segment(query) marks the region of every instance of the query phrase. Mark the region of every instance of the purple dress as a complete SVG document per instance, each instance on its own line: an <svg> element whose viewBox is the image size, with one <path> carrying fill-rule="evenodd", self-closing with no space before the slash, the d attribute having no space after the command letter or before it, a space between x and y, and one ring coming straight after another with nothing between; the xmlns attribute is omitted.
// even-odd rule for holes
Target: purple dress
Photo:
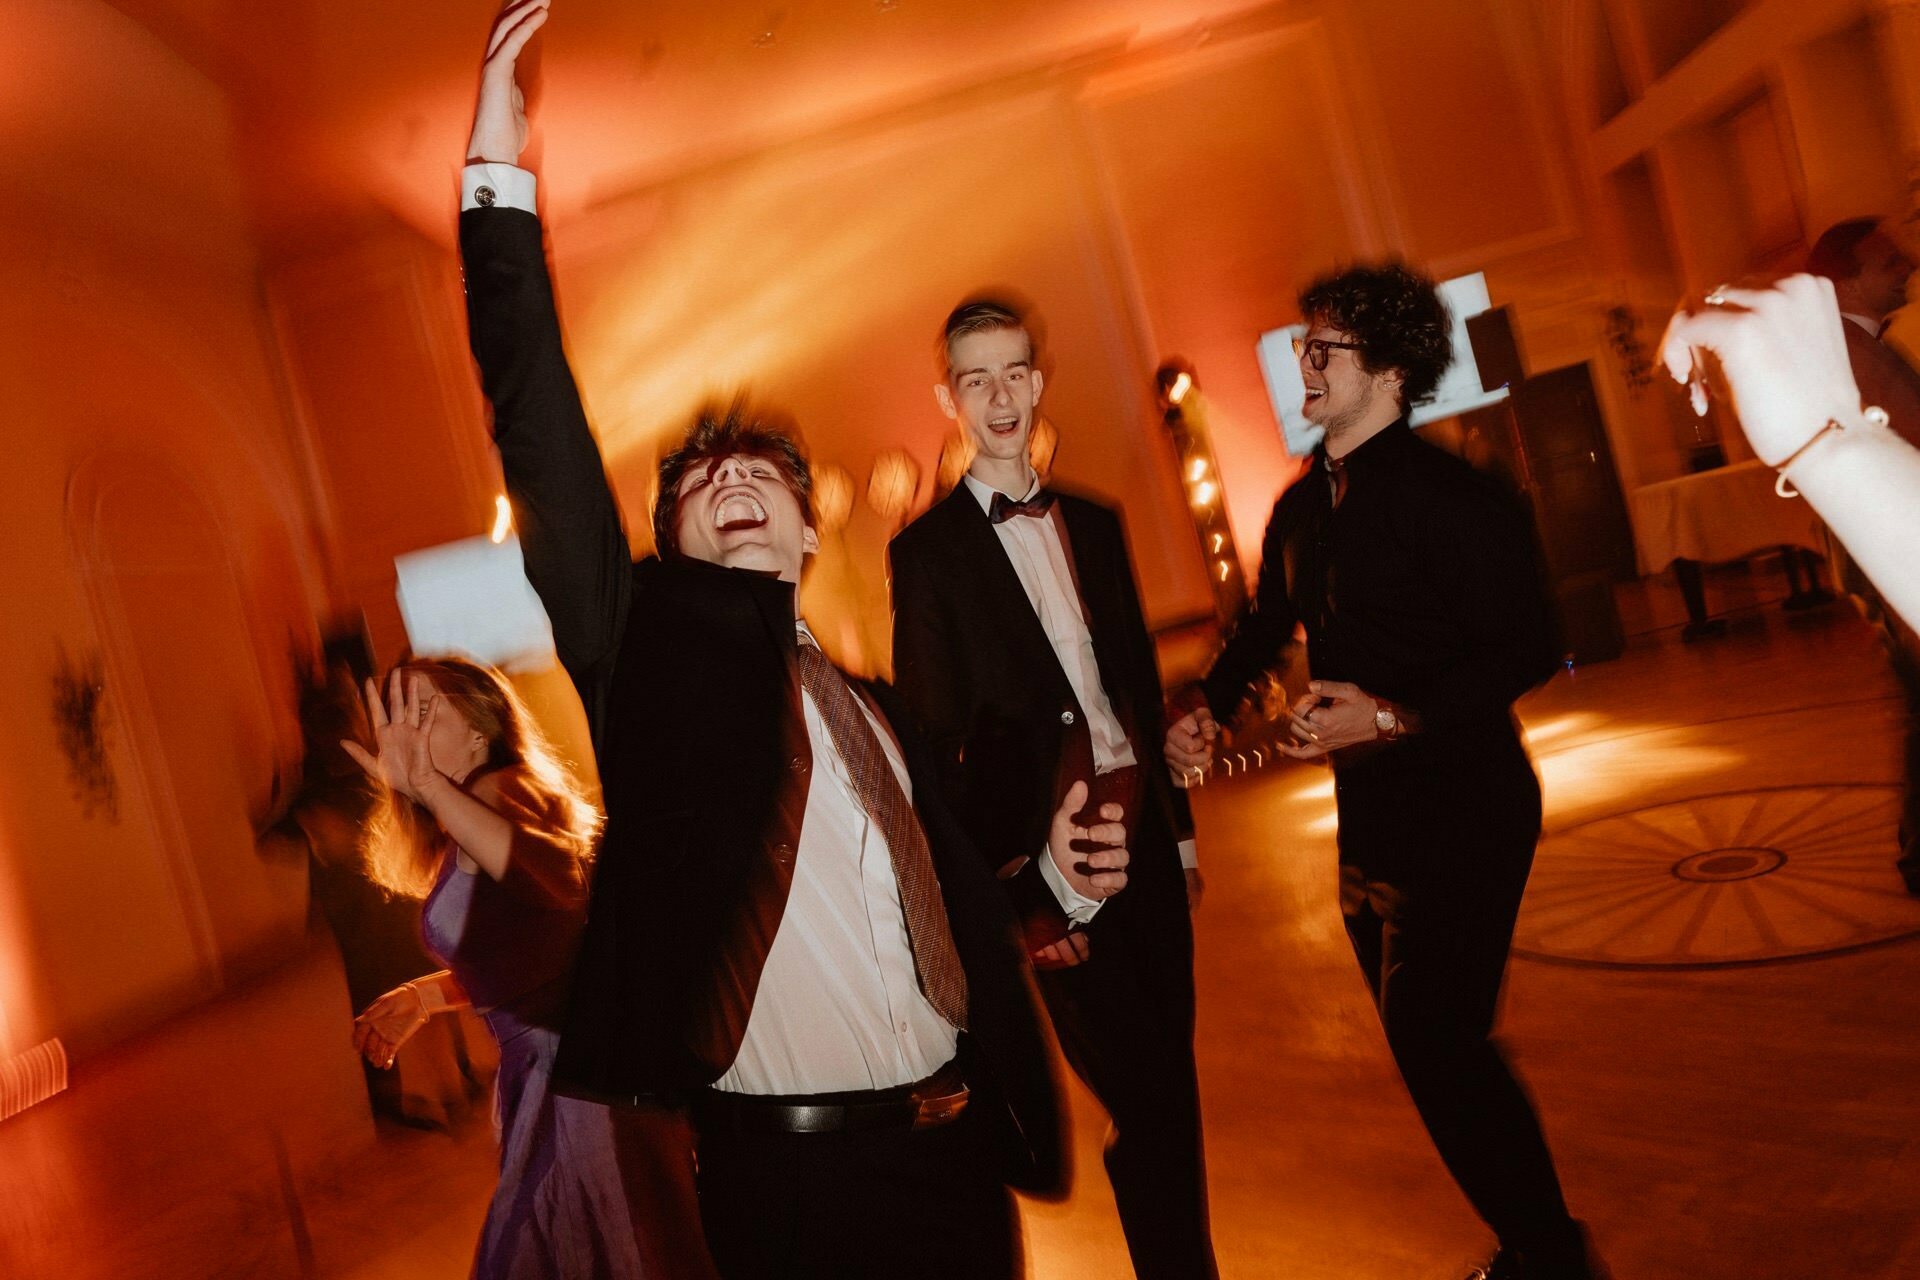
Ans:
<svg viewBox="0 0 1920 1280"><path fill-rule="evenodd" d="M516 769L496 775L498 796L488 801L519 826L507 876L497 882L483 871L463 871L450 844L422 912L422 935L428 949L454 974L500 1045L494 1109L500 1148L500 1174L471 1270L475 1280L673 1280L712 1275L701 1238L693 1182L691 1133L683 1118L673 1113L619 1109L556 1094L549 1087L569 969L584 917L586 883L572 854L552 837L551 812Z"/></svg>

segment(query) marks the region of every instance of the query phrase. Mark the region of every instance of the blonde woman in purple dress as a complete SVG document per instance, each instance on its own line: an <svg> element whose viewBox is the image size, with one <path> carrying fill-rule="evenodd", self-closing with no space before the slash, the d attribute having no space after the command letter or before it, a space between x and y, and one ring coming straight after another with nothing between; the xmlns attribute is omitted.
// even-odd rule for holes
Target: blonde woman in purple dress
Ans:
<svg viewBox="0 0 1920 1280"><path fill-rule="evenodd" d="M474 1258L474 1280L677 1280L712 1276L693 1190L692 1141L683 1121L664 1109L616 1108L550 1092L549 1080L573 955L583 920L591 852L600 817L555 757L509 684L493 669L457 658L410 661L391 672L385 699L370 680L366 698L377 751L346 742L345 748L388 792L368 832L367 860L370 876L392 891L423 899L422 934L427 947L447 968L405 984L374 1001L355 1021L355 1047L378 1067L389 1067L405 1041L438 1012L470 1006L483 1016L501 1049L495 1108L500 1144L500 1175Z"/></svg>

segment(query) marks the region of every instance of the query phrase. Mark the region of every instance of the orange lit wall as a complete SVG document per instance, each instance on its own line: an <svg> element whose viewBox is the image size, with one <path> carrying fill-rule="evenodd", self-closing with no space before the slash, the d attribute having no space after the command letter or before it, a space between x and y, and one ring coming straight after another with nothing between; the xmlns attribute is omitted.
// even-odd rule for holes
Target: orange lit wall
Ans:
<svg viewBox="0 0 1920 1280"><path fill-rule="evenodd" d="M148 35L102 4L35 2L10 9L14 46L0 117L10 167L31 180L0 208L0 232L10 247L8 288L0 296L0 384L8 387L7 455L0 473L0 506L7 514L9 608L0 612L0 715L11 728L0 783L0 874L16 891L0 895L0 943L24 952L39 999L22 1008L12 975L0 988L15 1049L56 1034L82 1056L274 966L303 943L306 914L305 868L259 857L252 823L270 809L275 771L292 760L291 658L310 643L320 595L299 466L291 446L222 94ZM105 755L116 804L88 809L57 743L51 696L63 658L106 677Z"/></svg>

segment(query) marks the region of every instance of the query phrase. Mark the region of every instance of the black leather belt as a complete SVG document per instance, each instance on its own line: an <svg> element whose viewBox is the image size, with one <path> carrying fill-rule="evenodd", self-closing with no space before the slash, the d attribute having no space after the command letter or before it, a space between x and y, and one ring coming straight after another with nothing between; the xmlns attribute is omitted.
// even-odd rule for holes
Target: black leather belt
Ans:
<svg viewBox="0 0 1920 1280"><path fill-rule="evenodd" d="M694 1104L696 1122L703 1131L726 1133L838 1133L886 1130L907 1131L936 1128L956 1121L965 1111L971 1095L955 1063L924 1081L897 1089L812 1095L757 1095L710 1089L697 1097Z"/></svg>

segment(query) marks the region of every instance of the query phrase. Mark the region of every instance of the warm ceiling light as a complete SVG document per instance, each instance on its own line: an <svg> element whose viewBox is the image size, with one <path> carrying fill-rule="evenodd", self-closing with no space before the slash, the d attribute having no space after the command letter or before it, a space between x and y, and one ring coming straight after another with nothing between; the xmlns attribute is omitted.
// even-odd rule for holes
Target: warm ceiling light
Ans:
<svg viewBox="0 0 1920 1280"><path fill-rule="evenodd" d="M1168 399L1171 404L1178 405L1182 402L1192 387L1192 378L1187 372L1181 371L1176 377L1168 390Z"/></svg>
<svg viewBox="0 0 1920 1280"><path fill-rule="evenodd" d="M496 496L495 519L489 537L494 544L502 544L512 529L512 514L508 499L505 494Z"/></svg>
<svg viewBox="0 0 1920 1280"><path fill-rule="evenodd" d="M1209 465L1204 457L1197 457L1192 460L1189 469L1189 481L1194 482L1201 480L1206 474Z"/></svg>
<svg viewBox="0 0 1920 1280"><path fill-rule="evenodd" d="M1195 505L1204 507L1211 504L1217 491L1215 485L1210 481L1203 481L1194 487L1193 498Z"/></svg>

